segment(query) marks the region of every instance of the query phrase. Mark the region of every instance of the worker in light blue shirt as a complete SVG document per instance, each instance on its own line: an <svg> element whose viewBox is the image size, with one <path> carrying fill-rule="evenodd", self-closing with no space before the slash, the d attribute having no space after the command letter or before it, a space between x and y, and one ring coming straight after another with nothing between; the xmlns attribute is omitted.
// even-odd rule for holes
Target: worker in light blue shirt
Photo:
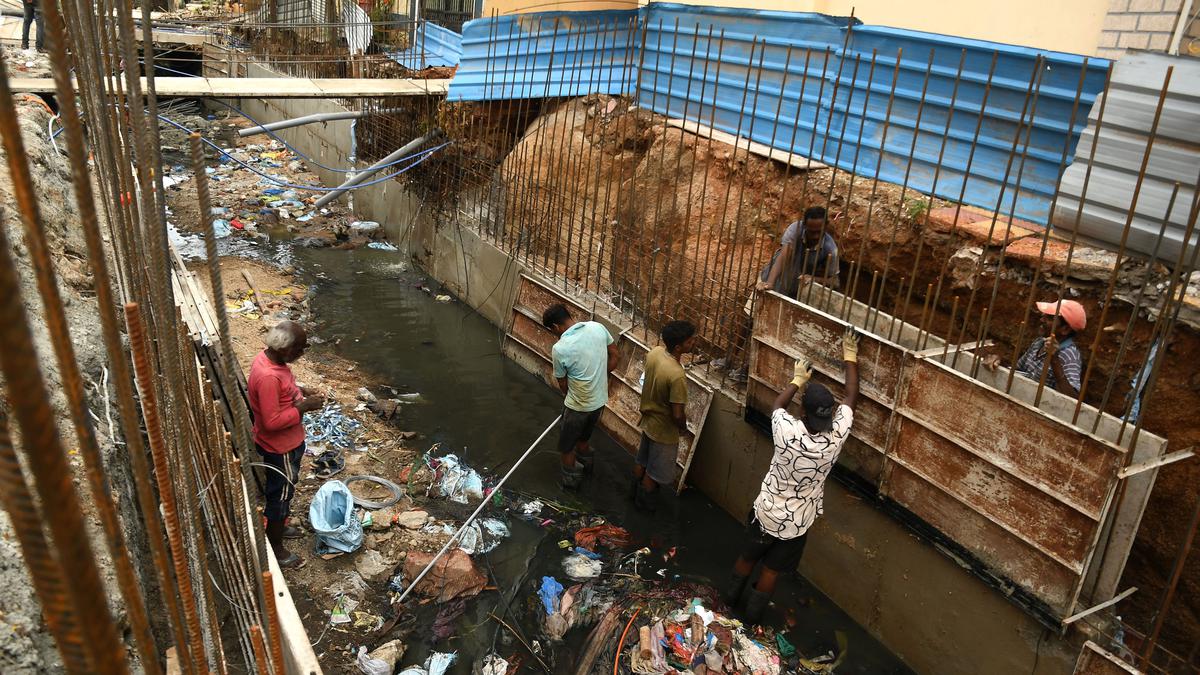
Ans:
<svg viewBox="0 0 1200 675"><path fill-rule="evenodd" d="M542 318L544 326L559 338L552 349L551 357L554 377L565 397L558 446L561 456L562 486L567 489L578 489L583 479L585 470L590 470L594 457L589 447L589 440L608 399L608 374L616 367L617 351L612 336L602 324L594 321L575 321L563 304L555 304L546 309Z"/></svg>

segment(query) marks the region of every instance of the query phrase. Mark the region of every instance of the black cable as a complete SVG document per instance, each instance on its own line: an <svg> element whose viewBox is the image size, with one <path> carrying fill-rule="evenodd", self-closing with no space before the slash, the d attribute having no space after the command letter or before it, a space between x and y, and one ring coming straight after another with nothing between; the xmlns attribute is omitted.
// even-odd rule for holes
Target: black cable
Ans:
<svg viewBox="0 0 1200 675"><path fill-rule="evenodd" d="M1044 639L1049 631L1047 629L1043 628L1039 635L1039 638L1035 650L1035 659L1031 671L1031 675L1035 675L1040 659L1040 649L1044 640Z"/></svg>

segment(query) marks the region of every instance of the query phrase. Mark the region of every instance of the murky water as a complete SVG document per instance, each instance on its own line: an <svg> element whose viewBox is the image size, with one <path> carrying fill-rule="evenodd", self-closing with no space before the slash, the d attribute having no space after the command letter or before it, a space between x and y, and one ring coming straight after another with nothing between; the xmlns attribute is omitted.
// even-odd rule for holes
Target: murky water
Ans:
<svg viewBox="0 0 1200 675"><path fill-rule="evenodd" d="M402 392L420 392L423 403L401 407L401 426L423 433L426 443L440 442L475 467L504 471L561 411L561 396L500 354L502 332L461 303L436 303L437 283L407 266L404 254L366 249L347 251L321 249L295 251L296 265L317 288L311 304L321 323L315 333L333 349ZM528 602L534 591L533 582L544 574L561 575L557 542L563 533L514 519L512 536L482 562L501 593L487 592L473 600L459 624L458 635L438 650L458 650L459 661L450 672L467 673L476 657L495 648L504 656L513 652L507 637L487 615L491 611L520 626L529 640L540 637ZM632 457L599 432L592 442L599 454L596 470L578 496L568 495L558 487L558 460L553 431L512 478L508 486L557 501L577 503L651 542L664 528L663 515L648 517L634 510L628 498ZM836 632L845 632L850 650L838 673L906 673L910 671L798 574L781 580L769 618L781 623L783 611L792 608L797 622L787 636L803 655L814 656L836 649ZM693 489L680 497L680 550L671 571L683 578L725 585L744 527ZM576 628L553 651L553 671L569 672L587 629ZM419 663L428 648L412 643L403 664Z"/></svg>

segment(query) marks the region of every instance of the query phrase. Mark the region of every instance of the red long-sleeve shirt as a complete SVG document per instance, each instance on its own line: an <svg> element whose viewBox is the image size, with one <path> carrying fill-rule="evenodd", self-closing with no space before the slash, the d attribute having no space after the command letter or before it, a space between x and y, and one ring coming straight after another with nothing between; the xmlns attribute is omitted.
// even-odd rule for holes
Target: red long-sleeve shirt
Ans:
<svg viewBox="0 0 1200 675"><path fill-rule="evenodd" d="M305 435L300 413L294 404L303 397L289 366L276 364L267 357L264 350L257 355L252 364L247 384L250 406L254 414L254 442L268 452L279 454L285 454L295 449L304 441Z"/></svg>

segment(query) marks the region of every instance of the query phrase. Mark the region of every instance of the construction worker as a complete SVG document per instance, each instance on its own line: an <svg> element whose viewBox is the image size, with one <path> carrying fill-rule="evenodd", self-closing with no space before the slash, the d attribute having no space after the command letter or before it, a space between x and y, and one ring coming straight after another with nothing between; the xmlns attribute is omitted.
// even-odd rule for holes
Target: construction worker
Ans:
<svg viewBox="0 0 1200 675"><path fill-rule="evenodd" d="M554 304L543 311L542 324L559 338L551 352L553 375L565 397L559 432L558 448L561 456L561 484L566 489L578 489L586 471L590 471L595 456L589 447L589 440L608 400L608 375L616 366L618 354L611 333L601 324L594 321L575 321L563 304Z"/></svg>
<svg viewBox="0 0 1200 675"><path fill-rule="evenodd" d="M662 344L650 350L646 357L640 404L642 434L636 461L634 495L637 508L648 511L656 510L656 493L661 489L672 490L678 477L677 461L679 441L682 433L687 431L686 420L687 389L685 372L680 361L681 357L693 350L695 342L695 326L688 321L673 321L666 324L661 331Z"/></svg>
<svg viewBox="0 0 1200 675"><path fill-rule="evenodd" d="M249 403L254 416L254 442L265 466L265 503L266 535L281 567L299 567L303 561L299 556L286 550L282 539L302 537L302 531L286 524L305 449L305 431L302 421L303 413L319 409L324 405L324 397L297 385L294 375L288 365L300 358L309 345L304 328L292 321L282 321L270 329L264 339L266 347L254 359L247 382Z"/></svg>
<svg viewBox="0 0 1200 675"><path fill-rule="evenodd" d="M1086 328L1086 311L1080 303L1072 300L1064 300L1060 302L1037 302L1036 306L1040 313L1040 324L1043 336L1035 339L1016 364L1018 374L1040 381L1047 358L1051 359L1045 382L1047 386L1069 396L1078 396L1081 386L1081 377L1083 369L1083 359L1075 340L1077 333Z"/></svg>
<svg viewBox="0 0 1200 675"><path fill-rule="evenodd" d="M794 299L802 287L812 280L835 289L839 288L839 263L838 246L829 230L826 209L819 206L807 208L801 221L794 221L784 231L780 246L762 271L755 291L773 290ZM802 247L797 249L798 242Z"/></svg>
<svg viewBox="0 0 1200 675"><path fill-rule="evenodd" d="M723 597L727 605L735 608L744 600L744 619L751 624L758 623L774 591L779 573L796 570L804 549L808 530L823 512L823 495L825 482L850 432L859 391L859 378L857 364L858 334L849 326L842 339L845 374L845 394L840 406L828 388L819 383L809 383L812 373L811 361L805 358L797 360L791 381L774 401L771 421L774 455L753 505L748 525L750 540L735 563L730 584ZM802 416L797 420L788 413L787 406L797 394L801 394ZM763 566L755 584L748 584L755 567L761 561Z"/></svg>

